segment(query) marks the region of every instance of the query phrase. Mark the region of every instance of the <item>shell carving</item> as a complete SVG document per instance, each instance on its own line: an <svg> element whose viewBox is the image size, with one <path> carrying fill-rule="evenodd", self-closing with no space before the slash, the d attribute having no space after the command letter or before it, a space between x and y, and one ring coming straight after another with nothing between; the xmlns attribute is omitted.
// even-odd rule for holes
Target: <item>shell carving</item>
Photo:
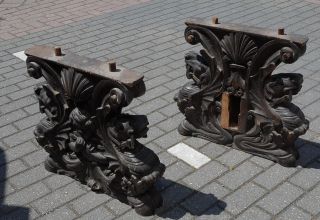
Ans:
<svg viewBox="0 0 320 220"><path fill-rule="evenodd" d="M223 53L225 54L225 58L228 62L240 65L244 65L245 66L248 62L252 60L254 56L257 52L257 47L255 43L249 36L242 33L230 33L229 35L225 35L223 38L220 43L222 48Z"/></svg>
<svg viewBox="0 0 320 220"><path fill-rule="evenodd" d="M73 100L75 104L81 102L82 102L90 98L90 96L92 93L93 89L93 85L89 79L87 78L82 74L80 74L76 73L74 69L70 68L68 69L63 69L61 72L61 81L63 88L64 95L67 101L68 100Z"/></svg>

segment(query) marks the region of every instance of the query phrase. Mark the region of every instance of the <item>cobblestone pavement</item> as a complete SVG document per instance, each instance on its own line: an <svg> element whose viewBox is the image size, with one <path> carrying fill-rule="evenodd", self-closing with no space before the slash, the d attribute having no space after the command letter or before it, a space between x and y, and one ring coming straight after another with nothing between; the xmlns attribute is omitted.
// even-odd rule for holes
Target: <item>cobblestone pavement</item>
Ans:
<svg viewBox="0 0 320 220"><path fill-rule="evenodd" d="M150 122L150 129L148 137L142 141L157 153L167 168L164 178L159 185L163 190L165 205L151 218L181 219L320 219L320 76L317 72L320 68L320 4L315 0L302 1L298 0L174 0L128 1L121 2L132 2L116 11L109 12L105 10L98 11L96 6L108 8L109 3L119 1L62 1L36 0L14 1L0 0L0 16L6 20L0 22L0 77L0 189L0 218L5 219L94 219L143 219L130 208L105 195L92 193L84 186L67 177L50 174L44 170L43 164L46 154L36 143L33 137L33 128L40 118L37 102L33 94L33 86L39 82L26 76L25 63L12 55L35 44L61 45L64 49L94 58L103 60L107 57L115 59L124 66L134 69L144 74L148 93L132 103L128 111L148 115ZM266 160L219 145L213 144L200 139L182 137L175 131L182 118L173 100L173 96L186 81L184 62L184 54L191 49L200 49L186 43L183 36L185 18L194 16L208 18L214 15L218 16L221 22L233 22L272 28L285 27L287 31L308 35L310 39L306 54L296 63L280 67L279 71L302 72L305 77L302 91L294 100L303 110L311 122L310 130L297 142L301 156L298 168L285 168ZM182 142L211 158L210 162L197 170L167 152L168 147ZM44 14L51 15L40 21L40 27L47 26L44 30L33 32L27 21L33 12L42 19ZM79 3L79 14L75 13L72 18L66 17L69 2ZM59 27L53 27L49 18L55 14L59 18ZM19 16L20 22L14 22L13 16ZM41 10L46 9L40 14L34 9ZM91 9L83 11L89 4ZM23 36L18 37L20 29Z"/></svg>
<svg viewBox="0 0 320 220"><path fill-rule="evenodd" d="M24 0L0 0L0 22L1 28L0 39L10 39L27 35L27 34L49 29L65 25L99 15L104 13L118 10L122 8L125 8L131 5L149 1L147 0L109 0L107 1L99 0Z"/></svg>

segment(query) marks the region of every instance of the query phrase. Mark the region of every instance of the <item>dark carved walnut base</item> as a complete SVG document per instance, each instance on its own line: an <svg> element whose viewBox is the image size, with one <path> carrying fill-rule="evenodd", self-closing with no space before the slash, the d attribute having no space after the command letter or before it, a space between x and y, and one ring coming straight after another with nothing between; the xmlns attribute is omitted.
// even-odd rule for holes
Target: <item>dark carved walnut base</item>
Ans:
<svg viewBox="0 0 320 220"><path fill-rule="evenodd" d="M303 80L302 74L290 73L271 74L280 63L292 63L305 53L307 38L299 35L285 35L283 29L279 29L278 33L268 30L240 25L228 24L219 24L216 17L211 22L198 19L191 20L186 22L187 27L185 33L185 37L188 43L193 44L201 43L204 48L199 53L189 52L185 57L187 78L193 80L183 86L175 97L178 107L185 117L178 129L181 135L200 137L216 143L227 145L246 152L275 161L285 166L294 166L299 154L294 145L295 140L307 131L309 124L304 115L298 107L291 103L292 97L300 91Z"/></svg>
<svg viewBox="0 0 320 220"><path fill-rule="evenodd" d="M114 62L105 63L71 54L62 54L60 49L43 46L35 46L25 51L28 57L26 61L29 75L37 79L41 77L45 78L46 82L35 87L35 94L39 101L41 112L46 114L45 118L41 120L34 131L37 142L50 154L45 162L45 168L51 172L69 176L89 186L92 190L103 192L135 208L136 212L141 215L153 215L156 208L162 206L162 198L154 186L156 180L162 176L165 168L155 153L140 143L136 139L147 136L148 122L146 116L125 114L121 112L122 108L128 105L134 98L144 94L145 88L142 76L123 68L117 68Z"/></svg>

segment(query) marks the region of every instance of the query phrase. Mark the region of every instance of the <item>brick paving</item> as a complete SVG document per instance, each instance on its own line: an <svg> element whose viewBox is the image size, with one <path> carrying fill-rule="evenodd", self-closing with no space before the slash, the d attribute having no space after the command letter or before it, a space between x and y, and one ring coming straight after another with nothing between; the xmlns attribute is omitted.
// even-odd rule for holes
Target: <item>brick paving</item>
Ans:
<svg viewBox="0 0 320 220"><path fill-rule="evenodd" d="M122 65L145 74L147 93L132 103L127 110L134 113L147 114L150 121L149 137L141 141L156 152L167 167L167 171L158 186L162 191L165 203L155 216L145 219L320 219L320 78L318 72L320 65L320 4L315 0L302 1L298 0L229 0L153 0L144 2L140 1L74 1L0 0L0 17L5 19L0 22L0 180L0 219L142 219L132 209L107 196L92 193L84 186L67 177L52 174L44 171L43 164L46 154L35 142L32 132L35 124L41 116L32 88L39 81L29 78L26 73L25 63L12 55L35 44L59 45L66 49L86 56L103 60L107 57L115 59ZM186 81L184 62L184 55L187 51L200 49L186 44L183 36L185 18L194 16L208 18L214 15L218 16L222 22L233 22L272 28L285 27L287 31L306 35L310 38L306 54L296 63L279 67L279 71L302 72L305 77L302 91L294 100L302 109L311 122L310 130L297 143L301 157L296 168L285 168L266 160L235 150L199 139L183 137L177 133L176 128L183 117L178 111L172 97ZM210 157L211 161L197 169L168 153L167 149L181 142ZM33 28L27 22L32 13L42 19L39 23L40 29ZM68 14L68 4L79 5L79 14ZM122 2L125 8L109 9L110 2ZM50 25L53 15L59 17L60 21L58 26ZM84 10L89 4L91 10ZM50 15L44 18L42 13ZM15 15L19 18L15 23ZM98 4L101 10L96 10Z"/></svg>
<svg viewBox="0 0 320 220"><path fill-rule="evenodd" d="M110 0L106 1L100 0L72 0L68 1L62 0L0 0L0 22L1 28L0 39L10 39L23 36L32 33L68 24L105 13L114 11L131 6L132 5L149 1L147 0Z"/></svg>

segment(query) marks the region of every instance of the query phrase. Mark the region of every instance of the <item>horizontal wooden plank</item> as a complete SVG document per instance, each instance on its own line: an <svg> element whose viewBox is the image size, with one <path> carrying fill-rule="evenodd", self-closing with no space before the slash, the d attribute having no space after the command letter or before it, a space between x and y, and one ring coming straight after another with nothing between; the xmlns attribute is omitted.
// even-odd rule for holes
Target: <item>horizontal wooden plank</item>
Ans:
<svg viewBox="0 0 320 220"><path fill-rule="evenodd" d="M30 56L37 57L45 60L57 63L64 66L73 68L85 74L94 75L104 78L106 78L114 80L124 84L127 86L132 87L143 79L143 75L137 73L137 72L121 67L117 66L115 71L110 71L108 61L105 62L71 53L62 51L62 56L57 56L55 52L55 48L53 47L42 45L41 46L37 45L25 50L25 55ZM111 63L114 61L110 61Z"/></svg>

